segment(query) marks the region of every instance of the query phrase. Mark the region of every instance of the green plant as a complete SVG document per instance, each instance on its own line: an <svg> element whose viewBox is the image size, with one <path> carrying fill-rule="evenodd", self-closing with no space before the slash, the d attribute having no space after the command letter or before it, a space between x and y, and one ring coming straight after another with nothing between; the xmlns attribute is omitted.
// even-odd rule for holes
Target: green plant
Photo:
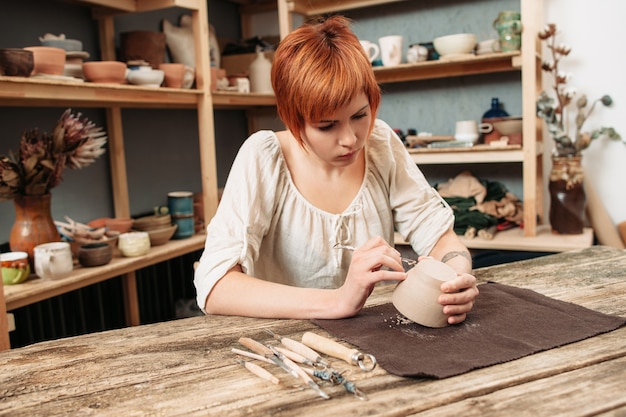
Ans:
<svg viewBox="0 0 626 417"><path fill-rule="evenodd" d="M541 93L537 101L537 114L545 120L548 130L554 140L556 148L554 152L556 156L576 156L589 146L592 140L605 136L614 140L622 140L620 135L613 127L601 127L590 131L583 131L583 127L588 118L592 113L598 103L608 107L612 105L613 101L609 95L605 95L593 101L590 106L586 95L581 95L576 99L576 90L567 86L568 75L559 70L560 60L569 55L572 49L562 44L556 45L557 29L555 24L551 23L542 31L538 35L539 39L545 43L551 55L551 60L542 62L542 70L552 75L554 80L553 88L556 94L556 98L549 96L545 91ZM568 107L575 102L575 114L574 121L575 131L573 135L570 134L570 122L568 118Z"/></svg>

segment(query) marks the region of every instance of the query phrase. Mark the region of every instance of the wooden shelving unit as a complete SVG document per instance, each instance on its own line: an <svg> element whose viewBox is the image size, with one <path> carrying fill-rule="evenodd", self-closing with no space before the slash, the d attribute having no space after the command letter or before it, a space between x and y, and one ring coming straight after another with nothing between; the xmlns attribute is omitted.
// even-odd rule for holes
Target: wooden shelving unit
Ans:
<svg viewBox="0 0 626 417"><path fill-rule="evenodd" d="M148 88L129 85L112 85L43 79L0 76L0 106L21 107L86 107L105 108L107 113L107 130L115 215L119 217L130 217L130 209L121 108L159 108L166 109L187 108L197 110L199 136L198 141L203 189L204 219L210 219L217 209L218 197L213 108L228 109L253 109L275 105L274 97L270 95L229 93L221 92L212 94L210 88L209 36L207 8L207 0L67 0L90 6L99 28L101 60L116 60L114 16L124 13L141 12L176 7L187 9L191 13L195 38L196 74L196 89ZM140 325L135 273L138 269L174 258L203 248L206 235L200 234L188 239L171 241L164 245L152 248L147 255L136 258L124 258L117 255L110 264L95 268L76 268L69 277L56 281L45 281L35 277L20 285L4 287L0 299L0 350L9 348L8 329L5 325L7 311L27 305L118 276L122 276L127 325Z"/></svg>
<svg viewBox="0 0 626 417"><path fill-rule="evenodd" d="M540 45L536 35L542 22L543 6L542 1L520 0L523 30L521 51L489 54L460 59L431 61L387 67L375 67L374 71L380 83L406 82L442 78L515 71L521 72L522 88L523 145L500 148L480 147L444 150L440 149L428 149L412 152L413 160L419 164L511 163L522 163L524 214L524 230L514 239L520 251L527 246L526 238L544 239L545 226L539 227L543 221L543 164L542 127L535 113L535 104L537 92L541 90ZM314 16L386 4L392 9L393 4L404 0L351 0L347 1L325 0L278 0L279 27L282 38L293 29L293 14L300 14L306 18ZM501 244L497 238L484 245L499 249ZM562 240L564 243L572 238L561 236L551 240ZM476 247L476 242L470 240L467 244L471 247ZM561 245L553 243L551 247L567 247L567 244ZM592 240L585 237L584 241L590 245Z"/></svg>

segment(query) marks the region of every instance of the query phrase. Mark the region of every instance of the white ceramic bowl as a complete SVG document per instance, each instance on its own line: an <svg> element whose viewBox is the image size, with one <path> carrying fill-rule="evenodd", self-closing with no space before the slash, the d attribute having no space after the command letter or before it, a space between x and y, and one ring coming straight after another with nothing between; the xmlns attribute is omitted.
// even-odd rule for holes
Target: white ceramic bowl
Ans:
<svg viewBox="0 0 626 417"><path fill-rule="evenodd" d="M434 47L441 57L450 57L454 56L472 54L477 42L476 34L462 33L460 34L456 34L439 37L433 40Z"/></svg>
<svg viewBox="0 0 626 417"><path fill-rule="evenodd" d="M137 70L129 70L127 75L127 79L130 84L143 86L146 87L160 87L164 80L164 72L161 70L156 70L152 69L146 70L141 69Z"/></svg>
<svg viewBox="0 0 626 417"><path fill-rule="evenodd" d="M129 233L124 233L119 236L118 244L118 248L124 257L132 257L141 256L147 254L151 246L150 241L149 234L145 232L127 232Z"/></svg>

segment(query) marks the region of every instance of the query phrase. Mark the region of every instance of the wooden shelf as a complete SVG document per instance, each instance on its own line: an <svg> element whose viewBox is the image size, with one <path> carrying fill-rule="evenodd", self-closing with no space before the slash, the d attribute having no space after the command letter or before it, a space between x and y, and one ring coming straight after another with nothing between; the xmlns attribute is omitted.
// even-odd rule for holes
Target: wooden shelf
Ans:
<svg viewBox="0 0 626 417"><path fill-rule="evenodd" d="M43 280L33 274L30 279L21 284L4 286L4 294L7 312L8 311L50 298L109 279L198 250L203 249L206 238L206 234L198 234L186 239L172 240L163 245L152 247L147 255L128 258L121 256L117 250L114 251L115 255L112 261L106 265L88 268L77 266L69 277L58 280Z"/></svg>
<svg viewBox="0 0 626 417"><path fill-rule="evenodd" d="M322 14L331 13L354 9L369 7L403 1L406 0L287 0L287 6L289 11L307 16L312 16Z"/></svg>
<svg viewBox="0 0 626 417"><path fill-rule="evenodd" d="M546 225L541 225L537 227L535 236L525 236L522 228L516 228L498 232L491 241L480 238L467 239L461 236L461 239L466 246L471 249L507 250L516 251L541 252L563 252L587 248L591 246L593 242L593 230L590 228L585 228L582 234L576 235L561 235L552 233L550 226ZM396 232L395 237L395 245L408 245L408 242L404 241L400 234Z"/></svg>
<svg viewBox="0 0 626 417"><path fill-rule="evenodd" d="M459 59L449 60L437 60L414 63L410 64L408 63L390 67L374 67L374 72L379 83L389 83L409 81L415 81L450 77L513 71L520 71L521 67L520 56L520 51L515 52L495 53L491 54L479 55Z"/></svg>
<svg viewBox="0 0 626 417"><path fill-rule="evenodd" d="M524 150L521 145L510 145L503 147L498 147L481 144L466 148L425 148L409 149L412 158L415 163L423 165L430 164L451 164L474 163L500 163L523 162L525 158ZM543 152L543 147L538 145L535 150L538 156Z"/></svg>
<svg viewBox="0 0 626 417"><path fill-rule="evenodd" d="M195 109L199 105L199 101L202 96L202 91L194 89L151 88L129 85L100 84L76 81L63 81L33 78L0 76L0 106L9 106L26 107L37 106L50 107L63 106L102 107L118 106L124 108L184 108ZM216 92L212 94L215 107L224 108L250 108L275 105L275 99L273 95L263 94L244 94L232 92Z"/></svg>

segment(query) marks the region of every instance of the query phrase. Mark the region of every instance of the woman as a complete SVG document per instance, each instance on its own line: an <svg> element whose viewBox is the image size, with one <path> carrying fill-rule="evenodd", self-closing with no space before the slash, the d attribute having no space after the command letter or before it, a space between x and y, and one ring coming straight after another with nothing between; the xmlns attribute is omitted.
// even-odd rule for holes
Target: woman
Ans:
<svg viewBox="0 0 626 417"><path fill-rule="evenodd" d="M272 82L279 114L288 129L280 132L261 131L254 134L243 144L233 164L217 213L208 226L206 246L195 274L198 304L206 313L275 318L343 318L353 316L361 310L376 283L384 281L400 281L406 278L399 253L392 247L395 227L418 253L444 261L458 272L457 280L442 284L444 293L439 300L450 324L463 322L478 293L475 279L471 274L471 256L452 230L454 220L451 209L429 185L392 129L376 117L381 95L368 59L345 17L332 17L321 23L305 25L289 34L277 47L272 68ZM357 247L353 252L344 246Z"/></svg>

